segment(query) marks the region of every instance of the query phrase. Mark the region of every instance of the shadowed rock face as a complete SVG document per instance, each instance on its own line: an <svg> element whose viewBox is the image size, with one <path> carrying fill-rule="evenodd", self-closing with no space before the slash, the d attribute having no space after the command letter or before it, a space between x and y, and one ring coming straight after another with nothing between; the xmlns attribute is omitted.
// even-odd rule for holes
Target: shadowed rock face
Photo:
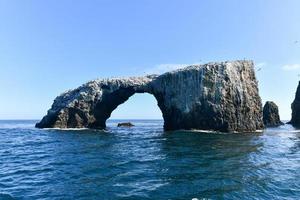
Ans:
<svg viewBox="0 0 300 200"><path fill-rule="evenodd" d="M300 82L299 82L296 93L295 98L291 106L292 110L292 118L290 122L289 123L296 127L300 127Z"/></svg>
<svg viewBox="0 0 300 200"><path fill-rule="evenodd" d="M155 75L129 78L96 80L89 82L74 90L68 91L57 97L47 115L35 126L41 128L80 128L84 127L101 129L105 128L105 123L114 109L119 105L126 101L129 97L136 93L149 93L154 95L163 114L165 130L192 129L213 130L227 132L248 132L263 128L261 100L258 93L257 82L255 76L253 62L249 61L236 61L232 62L211 63L203 65L194 65L179 70L168 72L159 76Z"/></svg>
<svg viewBox="0 0 300 200"><path fill-rule="evenodd" d="M274 127L279 126L283 124L280 120L279 112L278 107L275 103L271 101L267 101L264 106L263 109L263 117L264 125L267 127Z"/></svg>

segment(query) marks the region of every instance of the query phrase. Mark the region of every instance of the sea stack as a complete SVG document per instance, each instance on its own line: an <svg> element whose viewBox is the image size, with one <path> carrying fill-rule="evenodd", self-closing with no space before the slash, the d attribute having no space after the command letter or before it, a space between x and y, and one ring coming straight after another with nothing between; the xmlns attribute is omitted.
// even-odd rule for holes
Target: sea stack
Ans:
<svg viewBox="0 0 300 200"><path fill-rule="evenodd" d="M289 123L296 127L300 127L300 81L299 81L297 89L295 96L295 98L291 106L292 112L292 118L290 122Z"/></svg>
<svg viewBox="0 0 300 200"><path fill-rule="evenodd" d="M271 101L267 101L264 106L263 109L263 121L265 126L268 127L274 127L279 126L283 124L280 120L279 112L278 107L275 103Z"/></svg>
<svg viewBox="0 0 300 200"><path fill-rule="evenodd" d="M76 89L65 92L56 98L52 106L45 117L35 126L39 128L80 128L84 127L102 129L106 128L106 121L117 106L125 102L128 98L136 93L150 93L156 98L158 105L163 115L165 130L191 129L212 130L224 132L252 132L263 128L262 109L261 98L259 96L253 61L239 61L212 63L201 65L193 65L188 67L158 75L151 75L140 77L124 78L100 79L91 81L83 85Z"/></svg>

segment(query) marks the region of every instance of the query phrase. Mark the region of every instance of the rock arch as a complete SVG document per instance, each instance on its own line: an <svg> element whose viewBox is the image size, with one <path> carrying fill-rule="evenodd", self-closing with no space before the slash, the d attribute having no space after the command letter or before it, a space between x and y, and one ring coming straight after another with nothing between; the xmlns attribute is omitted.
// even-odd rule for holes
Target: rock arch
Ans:
<svg viewBox="0 0 300 200"><path fill-rule="evenodd" d="M96 119L94 123L88 125L89 128L96 128L101 129L106 127L106 121L110 118L113 111L117 109L118 106L126 102L129 98L138 93L147 93L153 95L156 99L155 95L152 94L147 91L143 90L136 90L137 88L132 87L129 87L125 88L121 88L105 96L102 101L96 104L94 108L94 112L93 114L95 118ZM161 112L163 112L159 106L158 104L159 109L160 108Z"/></svg>
<svg viewBox="0 0 300 200"><path fill-rule="evenodd" d="M148 93L156 97L152 92L148 84L157 76L148 76L144 77L139 77L123 79L113 79L97 80L91 81L74 90L67 91L56 98L51 108L45 117L40 122L36 124L36 127L41 128L49 127L68 128L81 128L88 127L86 128L104 129L106 126L106 120L110 117L112 112L120 105L127 101L132 96L137 93Z"/></svg>
<svg viewBox="0 0 300 200"><path fill-rule="evenodd" d="M163 116L165 130L192 129L212 130L228 132L237 131L242 132L253 131L263 128L261 99L259 97L253 62L249 61L235 61L233 62L210 63L203 65L195 65L160 75L153 75L142 77L122 78L95 80L87 83L74 90L67 91L56 98L52 106L45 117L35 126L39 128L81 128L85 127L101 129L105 128L105 123L114 109L119 105L123 103L131 96L136 93L148 93L154 95L157 101Z"/></svg>

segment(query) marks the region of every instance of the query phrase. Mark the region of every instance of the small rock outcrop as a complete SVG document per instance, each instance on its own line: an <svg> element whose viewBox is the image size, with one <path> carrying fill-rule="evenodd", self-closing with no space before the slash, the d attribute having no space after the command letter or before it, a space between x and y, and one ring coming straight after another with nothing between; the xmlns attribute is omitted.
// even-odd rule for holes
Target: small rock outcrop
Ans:
<svg viewBox="0 0 300 200"><path fill-rule="evenodd" d="M288 123L291 124L294 126L299 128L300 126L300 81L299 81L297 89L295 96L295 98L291 106L292 112L292 118L290 122Z"/></svg>
<svg viewBox="0 0 300 200"><path fill-rule="evenodd" d="M124 78L104 79L91 81L76 89L65 92L56 98L52 106L45 117L35 126L39 128L80 128L84 127L102 129L106 127L106 121L112 112L119 105L125 102L128 98L136 93L150 93L156 98L159 107L163 115L165 130L191 129L212 130L226 132L251 132L263 128L262 111L261 99L258 92L257 82L254 70L254 65L252 61L234 61L230 62L210 63L202 65L194 65L181 69L165 73L161 75L151 75L143 77Z"/></svg>
<svg viewBox="0 0 300 200"><path fill-rule="evenodd" d="M263 109L263 121L265 126L268 127L274 127L279 126L284 124L280 121L280 119L278 107L275 103L271 101L267 101L264 106Z"/></svg>
<svg viewBox="0 0 300 200"><path fill-rule="evenodd" d="M126 122L122 123L118 123L117 127L133 127L134 125L130 122Z"/></svg>

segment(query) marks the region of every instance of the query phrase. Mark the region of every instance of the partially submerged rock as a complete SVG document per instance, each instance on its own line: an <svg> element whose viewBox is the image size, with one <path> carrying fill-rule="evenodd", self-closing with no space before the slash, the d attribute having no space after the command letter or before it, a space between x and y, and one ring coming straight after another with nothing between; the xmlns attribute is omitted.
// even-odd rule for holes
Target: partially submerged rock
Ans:
<svg viewBox="0 0 300 200"><path fill-rule="evenodd" d="M64 128L80 128L85 127L102 129L106 127L106 121L117 106L125 102L128 98L136 93L149 93L154 95L163 114L165 130L191 129L212 130L226 132L250 132L263 128L261 100L258 91L257 82L252 61L235 61L231 62L210 63L202 65L194 65L160 75L153 75L142 77L124 78L104 79L91 81L76 89L68 91L57 97L48 113L40 122L35 125L39 128L51 128L55 127Z"/></svg>
<svg viewBox="0 0 300 200"><path fill-rule="evenodd" d="M296 127L300 127L300 81L299 81L297 89L295 96L295 98L291 106L292 110L292 118L290 122L288 123L291 124Z"/></svg>
<svg viewBox="0 0 300 200"><path fill-rule="evenodd" d="M264 106L263 109L263 117L264 125L267 127L274 127L279 126L283 124L280 120L279 112L278 107L275 103L271 101L267 101Z"/></svg>
<svg viewBox="0 0 300 200"><path fill-rule="evenodd" d="M126 122L122 123L118 123L118 125L116 126L121 127L133 127L134 125L130 122Z"/></svg>

